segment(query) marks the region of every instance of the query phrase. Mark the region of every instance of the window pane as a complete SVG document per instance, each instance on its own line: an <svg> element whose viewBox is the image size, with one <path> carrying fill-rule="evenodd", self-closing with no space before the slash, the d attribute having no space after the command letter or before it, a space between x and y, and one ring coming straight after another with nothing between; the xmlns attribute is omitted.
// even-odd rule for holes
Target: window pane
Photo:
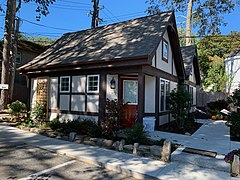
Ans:
<svg viewBox="0 0 240 180"><path fill-rule="evenodd" d="M163 111L165 110L164 103L165 105L165 92L164 94L165 88L165 81L163 80L161 80L160 85L160 110Z"/></svg>
<svg viewBox="0 0 240 180"><path fill-rule="evenodd" d="M170 82L168 81L166 81L166 110L169 110L169 107L168 98L170 94Z"/></svg>
<svg viewBox="0 0 240 180"><path fill-rule="evenodd" d="M124 103L137 104L138 100L138 82L133 80L124 80L123 83L123 92L124 90L123 95Z"/></svg>
<svg viewBox="0 0 240 180"><path fill-rule="evenodd" d="M70 78L68 77L62 77L61 80L61 92L69 92L70 88L70 85L69 87L70 83Z"/></svg>
<svg viewBox="0 0 240 180"><path fill-rule="evenodd" d="M99 76L88 76L88 91L91 92L97 92L98 90L99 82L98 78L99 80Z"/></svg>

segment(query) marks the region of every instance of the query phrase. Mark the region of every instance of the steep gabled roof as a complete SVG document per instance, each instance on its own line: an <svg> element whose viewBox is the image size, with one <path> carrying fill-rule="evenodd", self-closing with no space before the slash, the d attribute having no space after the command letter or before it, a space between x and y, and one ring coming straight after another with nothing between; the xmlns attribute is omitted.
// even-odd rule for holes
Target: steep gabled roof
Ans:
<svg viewBox="0 0 240 180"><path fill-rule="evenodd" d="M22 50L35 53L39 54L45 51L50 46L45 46L41 45L25 40L18 40L18 44L17 42L18 48L17 46L18 50ZM0 41L0 59L2 59L2 55L3 41Z"/></svg>
<svg viewBox="0 0 240 180"><path fill-rule="evenodd" d="M229 58L240 57L240 47L239 49L226 58L227 60Z"/></svg>
<svg viewBox="0 0 240 180"><path fill-rule="evenodd" d="M59 39L47 50L28 63L19 68L22 70L28 70L40 68L44 68L75 64L79 64L89 62L98 62L102 60L110 60L134 58L146 56L147 58L158 45L163 34L166 30L170 20L173 15L173 11L169 11L154 15L140 18L100 27L95 29L91 29L65 34Z"/></svg>
<svg viewBox="0 0 240 180"><path fill-rule="evenodd" d="M200 85L200 77L199 66L197 52L197 47L194 45L190 45L192 46L187 46L181 47L181 49L183 60L185 72L187 81L192 72L192 66L194 69L196 80L196 84L199 85Z"/></svg>

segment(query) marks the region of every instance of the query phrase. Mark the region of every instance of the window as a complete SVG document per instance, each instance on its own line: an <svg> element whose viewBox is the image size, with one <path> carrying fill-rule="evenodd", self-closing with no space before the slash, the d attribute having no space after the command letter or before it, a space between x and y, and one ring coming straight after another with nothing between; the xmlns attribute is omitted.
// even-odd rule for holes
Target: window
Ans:
<svg viewBox="0 0 240 180"><path fill-rule="evenodd" d="M162 57L163 61L168 62L168 42L164 39L163 38L162 51Z"/></svg>
<svg viewBox="0 0 240 180"><path fill-rule="evenodd" d="M22 60L21 62L21 52L17 52L16 59L16 64L21 64Z"/></svg>
<svg viewBox="0 0 240 180"><path fill-rule="evenodd" d="M87 91L90 92L98 92L99 90L99 75L88 75L87 82Z"/></svg>
<svg viewBox="0 0 240 180"><path fill-rule="evenodd" d="M191 86L189 86L189 92L191 100L190 99L190 104L192 107L193 103L193 87Z"/></svg>
<svg viewBox="0 0 240 180"><path fill-rule="evenodd" d="M134 80L123 80L123 95L124 103L128 103L129 104L134 105L138 104L138 81Z"/></svg>
<svg viewBox="0 0 240 180"><path fill-rule="evenodd" d="M169 96L170 92L170 82L168 80L160 79L160 111L165 111L169 109L169 107L167 102L168 98L167 97Z"/></svg>
<svg viewBox="0 0 240 180"><path fill-rule="evenodd" d="M62 76L64 77L60 77L60 92L70 92L70 77L68 76Z"/></svg>

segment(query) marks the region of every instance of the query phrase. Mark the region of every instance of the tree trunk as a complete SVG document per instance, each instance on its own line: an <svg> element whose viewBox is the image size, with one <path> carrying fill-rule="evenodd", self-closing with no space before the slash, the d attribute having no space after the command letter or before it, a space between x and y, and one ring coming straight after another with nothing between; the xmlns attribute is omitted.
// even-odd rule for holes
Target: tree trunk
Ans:
<svg viewBox="0 0 240 180"><path fill-rule="evenodd" d="M186 26L186 46L192 45L191 44L191 36L190 38L191 34L191 26L192 16L193 0L189 0L188 5L187 13Z"/></svg>
<svg viewBox="0 0 240 180"><path fill-rule="evenodd" d="M6 15L5 20L4 36L3 47L3 54L2 67L1 84L9 84L9 60L10 56L11 40L11 36L13 17L13 0L8 0L7 3ZM9 90L7 89L5 90L1 90L1 109L6 108L9 98L8 95Z"/></svg>
<svg viewBox="0 0 240 180"><path fill-rule="evenodd" d="M16 64L17 48L17 43L18 39L19 27L20 20L19 17L16 21L16 28L14 32L14 35L12 41L13 39L12 52L12 61L10 73L10 84L9 82L10 86L10 101L12 101L14 89L15 74L16 70Z"/></svg>

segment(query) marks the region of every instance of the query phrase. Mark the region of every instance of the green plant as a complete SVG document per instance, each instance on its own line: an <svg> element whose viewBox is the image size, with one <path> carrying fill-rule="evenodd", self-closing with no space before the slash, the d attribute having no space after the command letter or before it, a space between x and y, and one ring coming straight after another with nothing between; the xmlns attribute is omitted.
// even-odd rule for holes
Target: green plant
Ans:
<svg viewBox="0 0 240 180"><path fill-rule="evenodd" d="M235 90L232 95L229 96L228 99L229 102L234 104L235 106L240 107L240 89L235 89Z"/></svg>
<svg viewBox="0 0 240 180"><path fill-rule="evenodd" d="M239 134L240 130L240 112L232 112L229 116L227 120L228 124L232 125L231 126L231 131L233 131L233 134Z"/></svg>
<svg viewBox="0 0 240 180"><path fill-rule="evenodd" d="M129 129L125 129L124 132L126 136L126 139L127 143L131 143L132 144L134 143L145 144L149 141L148 136L146 131L144 131L144 128L142 124L138 123L136 123L134 127L135 128Z"/></svg>
<svg viewBox="0 0 240 180"><path fill-rule="evenodd" d="M44 121L42 120L46 119L46 108L44 106L40 105L36 105L30 112L30 113L34 118L35 119L38 121Z"/></svg>
<svg viewBox="0 0 240 180"><path fill-rule="evenodd" d="M171 92L168 98L168 101L170 109L172 115L175 119L178 127L181 131L185 132L185 121L188 117L190 109L190 105L191 97L189 93L183 85L181 85L179 86Z"/></svg>
<svg viewBox="0 0 240 180"><path fill-rule="evenodd" d="M83 134L90 135L88 136L95 137L100 137L102 136L101 131L101 130L98 125L94 120L89 119L85 119L81 121L80 122L80 133Z"/></svg>
<svg viewBox="0 0 240 180"><path fill-rule="evenodd" d="M48 125L52 130L61 132L62 131L63 131L62 127L62 123L57 119L55 119L51 120L48 124Z"/></svg>
<svg viewBox="0 0 240 180"><path fill-rule="evenodd" d="M117 138L117 132L119 131L120 127L120 121L122 118L125 112L125 109L126 105L121 102L118 102L116 99L114 100L107 99L106 102L106 114L104 118L102 119L101 123L101 127L102 133L104 136L113 139L111 138ZM115 134L115 137L114 136Z"/></svg>
<svg viewBox="0 0 240 180"><path fill-rule="evenodd" d="M18 101L12 102L13 103L7 105L8 109L10 110L10 114L11 114L17 117L18 120L22 115L22 114L26 109L26 105L23 103L17 100Z"/></svg>
<svg viewBox="0 0 240 180"><path fill-rule="evenodd" d="M25 118L23 121L18 123L18 125L23 126L30 127L35 125L34 121L33 120L29 118Z"/></svg>
<svg viewBox="0 0 240 180"><path fill-rule="evenodd" d="M208 103L207 106L210 110L212 112L209 112L213 115L216 115L221 113L219 112L223 109L227 109L229 104L226 100L216 100L218 101L210 102Z"/></svg>

